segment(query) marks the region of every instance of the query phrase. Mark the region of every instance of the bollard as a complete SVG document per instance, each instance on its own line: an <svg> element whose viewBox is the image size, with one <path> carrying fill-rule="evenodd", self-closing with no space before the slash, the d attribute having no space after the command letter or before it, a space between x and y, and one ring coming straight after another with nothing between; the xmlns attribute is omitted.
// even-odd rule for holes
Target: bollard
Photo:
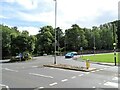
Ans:
<svg viewBox="0 0 120 90"><path fill-rule="evenodd" d="M86 61L86 68L89 69L90 67L90 63L88 59Z"/></svg>

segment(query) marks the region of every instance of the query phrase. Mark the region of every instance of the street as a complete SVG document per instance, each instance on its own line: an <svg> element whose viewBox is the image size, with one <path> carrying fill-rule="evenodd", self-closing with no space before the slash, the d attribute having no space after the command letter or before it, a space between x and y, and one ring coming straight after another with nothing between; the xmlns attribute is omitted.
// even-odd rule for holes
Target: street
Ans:
<svg viewBox="0 0 120 90"><path fill-rule="evenodd" d="M7 88L11 90L11 88L32 88L38 90L38 89L51 88L118 88L118 85L120 85L120 83L118 83L118 66L106 65L102 65L94 63L92 63L91 62L90 67L98 69L97 70L89 72L76 71L72 70L59 69L57 68L43 67L43 64L52 64L54 60L54 57L50 56L40 56L42 57L37 57L33 58L34 60L25 61L25 62L6 63L2 63L2 68L0 68L2 71L2 83L0 83L0 86ZM85 62L81 61L78 61L70 59L66 59L62 56L57 56L57 63L60 64L66 64L80 66L85 66Z"/></svg>

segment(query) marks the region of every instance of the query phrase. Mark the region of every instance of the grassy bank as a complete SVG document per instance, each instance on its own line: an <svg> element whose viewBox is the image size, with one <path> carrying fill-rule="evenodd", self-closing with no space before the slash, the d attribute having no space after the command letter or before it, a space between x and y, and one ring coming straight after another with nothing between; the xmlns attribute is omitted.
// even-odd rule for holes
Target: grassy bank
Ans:
<svg viewBox="0 0 120 90"><path fill-rule="evenodd" d="M84 61L85 60L89 59L90 61L99 62L112 63L114 63L114 53L108 53L106 54L97 54L89 56L85 56L81 57ZM118 54L117 52L116 56L117 64L118 62Z"/></svg>

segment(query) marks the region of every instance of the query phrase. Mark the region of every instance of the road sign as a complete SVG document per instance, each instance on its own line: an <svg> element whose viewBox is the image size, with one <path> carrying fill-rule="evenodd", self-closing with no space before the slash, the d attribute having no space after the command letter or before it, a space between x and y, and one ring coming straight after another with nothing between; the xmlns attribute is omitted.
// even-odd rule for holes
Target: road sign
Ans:
<svg viewBox="0 0 120 90"><path fill-rule="evenodd" d="M81 52L83 49L83 47L80 47Z"/></svg>
<svg viewBox="0 0 120 90"><path fill-rule="evenodd" d="M116 43L113 43L113 45L116 45Z"/></svg>

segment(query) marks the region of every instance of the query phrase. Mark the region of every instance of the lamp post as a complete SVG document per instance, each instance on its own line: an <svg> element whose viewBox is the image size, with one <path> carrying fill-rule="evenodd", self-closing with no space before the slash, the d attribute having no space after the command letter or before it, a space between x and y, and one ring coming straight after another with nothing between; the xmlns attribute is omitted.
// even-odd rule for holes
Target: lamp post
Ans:
<svg viewBox="0 0 120 90"><path fill-rule="evenodd" d="M55 47L54 60L54 64L56 64L56 30L57 18L57 0L53 0L55 1Z"/></svg>

